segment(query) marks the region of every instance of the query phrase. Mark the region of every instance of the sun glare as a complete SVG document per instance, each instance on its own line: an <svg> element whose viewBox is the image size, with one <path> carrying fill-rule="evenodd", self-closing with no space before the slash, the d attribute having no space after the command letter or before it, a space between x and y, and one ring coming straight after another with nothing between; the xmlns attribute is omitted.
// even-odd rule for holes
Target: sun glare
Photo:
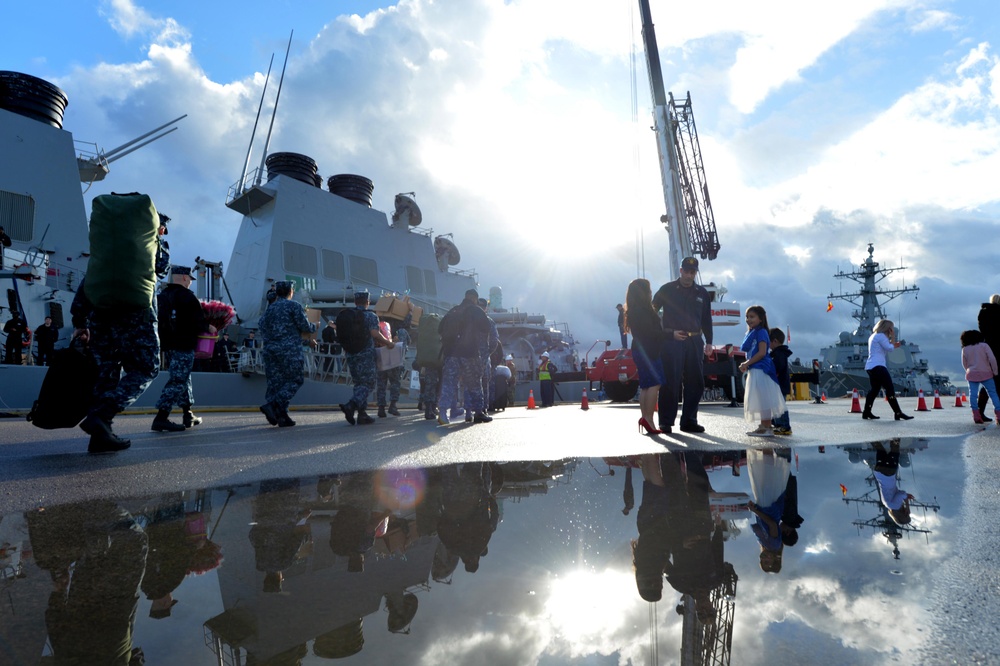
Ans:
<svg viewBox="0 0 1000 666"><path fill-rule="evenodd" d="M620 571L593 572L578 570L554 580L551 585L549 597L545 604L545 610L553 628L561 638L574 643L584 639L591 643L598 642L596 636L616 631L621 623L628 615L627 610L635 605L636 594L634 578Z"/></svg>

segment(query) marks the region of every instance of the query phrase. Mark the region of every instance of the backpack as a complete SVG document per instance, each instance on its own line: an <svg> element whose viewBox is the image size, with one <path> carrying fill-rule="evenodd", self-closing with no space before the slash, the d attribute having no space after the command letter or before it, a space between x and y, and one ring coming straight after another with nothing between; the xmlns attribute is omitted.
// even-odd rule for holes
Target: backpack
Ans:
<svg viewBox="0 0 1000 666"><path fill-rule="evenodd" d="M442 319L440 315L434 314L426 314L421 317L417 332L416 355L415 363L418 367L442 368L442 343L439 328Z"/></svg>
<svg viewBox="0 0 1000 666"><path fill-rule="evenodd" d="M355 354L364 350L371 336L364 323L364 311L356 309L343 309L337 316L335 322L337 333L337 340L348 354Z"/></svg>
<svg viewBox="0 0 1000 666"><path fill-rule="evenodd" d="M90 256L84 287L86 297L97 308L125 307L138 309L151 307L156 284L155 264L159 240L159 215L149 196L143 193L100 195L93 200L89 234Z"/></svg>
<svg viewBox="0 0 1000 666"><path fill-rule="evenodd" d="M440 321L438 329L442 345L450 350L454 348L460 340L466 328L466 319L465 314L461 309L461 305L454 307L446 313Z"/></svg>

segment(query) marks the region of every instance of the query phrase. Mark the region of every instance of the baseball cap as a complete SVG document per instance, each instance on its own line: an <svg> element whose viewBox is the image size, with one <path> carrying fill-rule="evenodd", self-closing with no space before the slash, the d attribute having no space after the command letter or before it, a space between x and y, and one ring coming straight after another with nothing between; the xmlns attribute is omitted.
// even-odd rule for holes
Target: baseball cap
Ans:
<svg viewBox="0 0 1000 666"><path fill-rule="evenodd" d="M699 263L697 259L693 257L687 257L682 260L680 268L682 270L689 270L698 271Z"/></svg>

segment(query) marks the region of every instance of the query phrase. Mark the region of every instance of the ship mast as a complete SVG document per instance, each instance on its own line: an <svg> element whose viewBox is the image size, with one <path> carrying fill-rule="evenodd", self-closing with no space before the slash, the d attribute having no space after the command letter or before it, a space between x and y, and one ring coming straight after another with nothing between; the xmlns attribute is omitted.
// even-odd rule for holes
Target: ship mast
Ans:
<svg viewBox="0 0 1000 666"><path fill-rule="evenodd" d="M883 306L891 300L908 293L915 293L919 291L918 286L903 287L896 289L879 289L876 285L895 271L906 270L904 266L892 268L881 268L879 263L873 260L874 245L869 242L868 249L868 256L857 270L847 273L840 271L833 276L839 279L851 279L863 286L859 292L852 293L830 294L828 298L847 301L859 307L851 315L860 323L853 334L856 341L867 341L873 331L873 327L878 320L886 318Z"/></svg>

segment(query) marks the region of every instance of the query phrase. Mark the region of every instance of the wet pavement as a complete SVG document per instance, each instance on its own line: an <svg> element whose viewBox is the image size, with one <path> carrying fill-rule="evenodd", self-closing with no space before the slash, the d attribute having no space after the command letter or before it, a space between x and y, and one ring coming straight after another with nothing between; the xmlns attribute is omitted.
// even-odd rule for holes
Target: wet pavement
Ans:
<svg viewBox="0 0 1000 666"><path fill-rule="evenodd" d="M705 410L709 438L602 438L634 420L635 411L607 406L583 415L567 406L532 414L513 410L490 425L442 429L409 419L375 424L363 443L373 464L359 465L351 451L359 430L331 421L329 414L298 415L295 437L277 429L249 425L224 447L210 428L184 441L140 432L148 417L122 417L119 429L137 434L131 451L102 458L81 454L79 436L68 430L26 442L34 433L3 423L3 513L0 522L0 664L77 663L124 663L139 649L148 664L320 664L336 658L346 663L508 664L787 663L998 663L996 529L997 481L1000 429L973 428L964 409L923 415L909 423L846 421L843 406L795 406L791 417L797 436L755 446L751 439L718 434L745 428L737 413ZM538 436L584 420L597 445L578 434L571 444L588 455L530 458L525 449L562 451ZM257 445L273 446L284 436L275 466L220 470L262 455ZM747 509L750 502L795 531L786 545ZM909 519L884 507L888 478L910 499ZM484 456L483 437L503 439L500 455ZM230 430L249 416L213 415ZM534 435L520 433L530 416ZM438 447L452 460L433 460ZM106 478L122 479L110 492Z"/></svg>

